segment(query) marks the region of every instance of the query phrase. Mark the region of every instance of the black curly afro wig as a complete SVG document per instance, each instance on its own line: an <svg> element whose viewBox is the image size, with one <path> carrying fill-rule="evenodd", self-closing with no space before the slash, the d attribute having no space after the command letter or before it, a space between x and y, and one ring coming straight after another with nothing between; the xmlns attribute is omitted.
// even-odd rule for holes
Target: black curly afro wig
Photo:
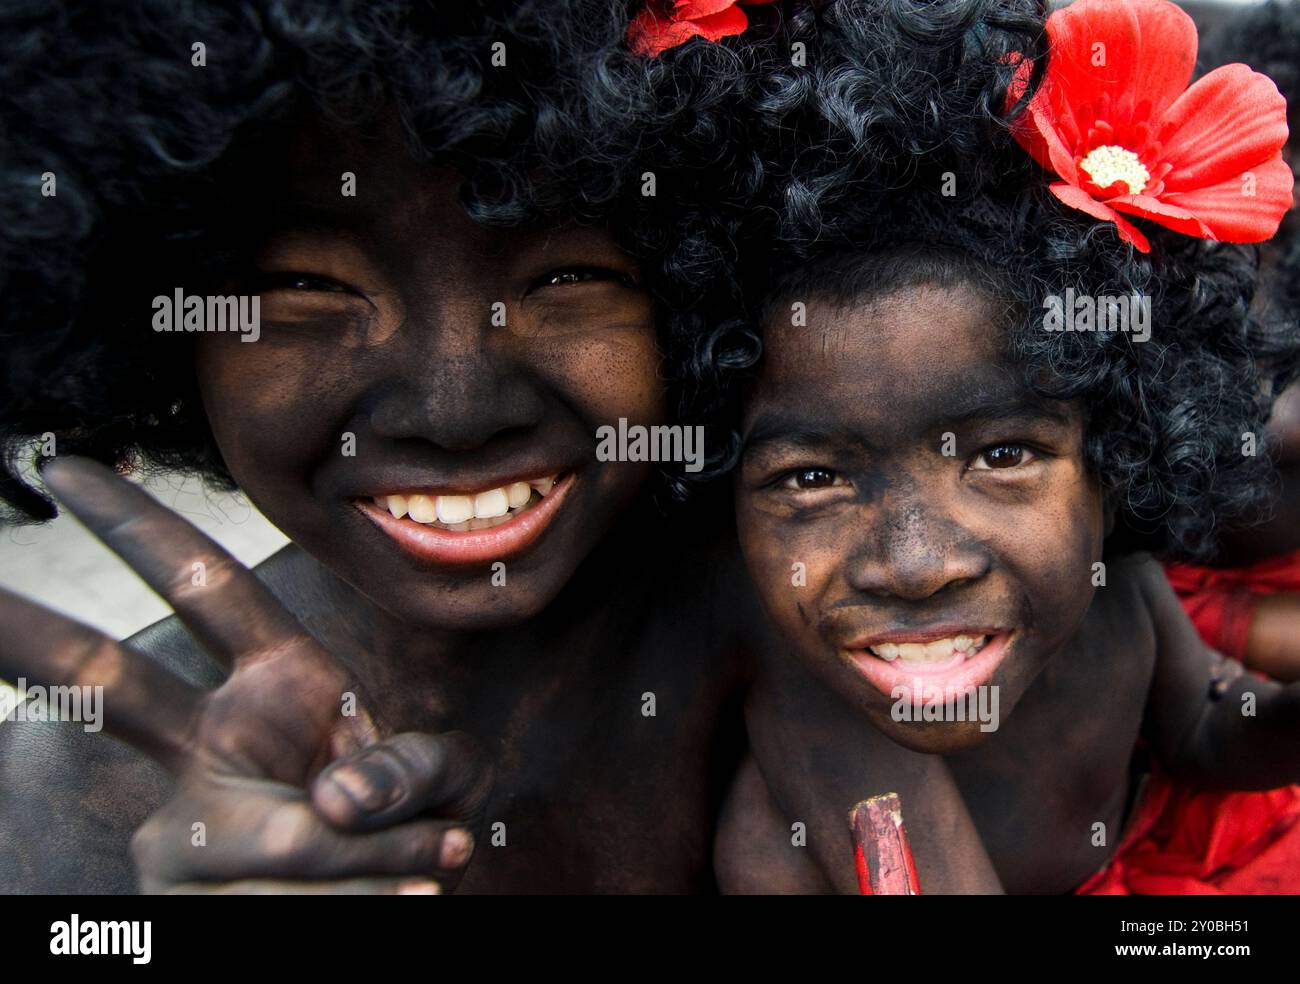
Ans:
<svg viewBox="0 0 1300 984"><path fill-rule="evenodd" d="M203 417L186 351L140 341L150 298L179 284L210 282L249 248L246 219L267 179L261 170L266 142L303 119L363 131L381 116L398 118L412 157L458 170L464 207L474 220L497 226L571 220L607 224L640 262L660 311L662 347L670 357L697 334L713 306L735 309L735 226L762 180L762 162L740 136L751 71L745 39L694 41L652 60L629 55L623 37L636 0L371 0L356 4L319 0L128 0L112 4L47 2L0 10L0 256L4 384L0 399L0 500L12 520L48 519L55 508L28 480L41 435L54 434L59 453L85 453L120 466L194 470L221 487L232 485ZM656 176L655 197L641 193L644 173ZM504 44L507 68L491 64L496 43ZM46 175L54 176L56 195L42 195Z"/></svg>
<svg viewBox="0 0 1300 984"><path fill-rule="evenodd" d="M1009 135L1003 105L1016 51L1035 59L1035 87L1045 69L1045 11L1031 0L837 0L794 4L779 30L765 41L781 52L802 44L806 65L773 59L756 112L769 141L764 198L771 215L773 248L753 248L741 263L746 297L760 299L718 333L700 336L688 371L713 381L712 418L731 443L715 451L713 475L734 463L739 448L734 426L746 383L760 366L762 312L776 301L958 281L983 289L1006 310L1008 355L1029 386L1053 398L1081 401L1087 415L1086 454L1118 519L1107 548L1204 559L1225 520L1262 508L1272 479L1266 455L1243 453L1245 434L1261 434L1273 396L1292 378L1300 353L1294 318L1264 321L1250 313L1259 267L1259 247L1210 243L1147 226L1153 251L1142 255L1120 241L1113 227L1062 206L1047 190L1048 179ZM1069 289L1088 296L1145 294L1152 302L1151 338L1143 343L1124 333L1043 331L1044 299Z"/></svg>

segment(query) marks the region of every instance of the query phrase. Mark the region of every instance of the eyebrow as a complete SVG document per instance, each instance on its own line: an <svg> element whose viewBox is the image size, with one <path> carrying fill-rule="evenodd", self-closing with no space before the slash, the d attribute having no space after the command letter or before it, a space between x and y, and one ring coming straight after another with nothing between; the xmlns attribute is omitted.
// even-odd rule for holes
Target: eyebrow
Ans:
<svg viewBox="0 0 1300 984"><path fill-rule="evenodd" d="M942 422L952 424L983 420L995 421L1047 417L1061 424L1071 423L1071 417L1061 402L1023 391L1013 392L976 392L969 402L943 417Z"/></svg>
<svg viewBox="0 0 1300 984"><path fill-rule="evenodd" d="M760 414L747 433L741 448L741 456L763 446L777 444L815 446L850 443L868 449L870 444L861 436L846 429L828 426L826 421L786 411L769 410Z"/></svg>
<svg viewBox="0 0 1300 984"><path fill-rule="evenodd" d="M757 449L772 445L794 445L810 447L851 444L868 451L872 450L871 442L857 432L836 426L825 420L783 410L767 410L759 415L745 437L740 452L742 456ZM967 404L940 418L938 426L949 426L983 420L992 421L1025 420L1045 417L1063 426L1072 422L1068 412L1056 401L1024 392L984 392L975 394Z"/></svg>

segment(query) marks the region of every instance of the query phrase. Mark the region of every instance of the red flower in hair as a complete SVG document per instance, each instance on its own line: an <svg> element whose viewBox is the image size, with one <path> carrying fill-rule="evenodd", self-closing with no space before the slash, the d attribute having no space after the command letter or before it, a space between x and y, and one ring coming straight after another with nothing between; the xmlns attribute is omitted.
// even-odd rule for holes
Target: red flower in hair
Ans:
<svg viewBox="0 0 1300 984"><path fill-rule="evenodd" d="M1148 239L1120 213L1140 216L1187 235L1230 242L1256 242L1271 238L1292 202L1293 174L1280 152L1287 139L1286 102L1270 79L1239 63L1217 68L1188 88L1198 49L1197 31L1190 17L1168 0L1078 0L1048 17L1050 57L1043 84L1015 125L1016 139L1039 163L1062 179L1049 187L1064 204L1116 225L1121 239L1149 252ZM1008 107L1024 94L1032 65L1022 60L1008 95Z"/></svg>
<svg viewBox="0 0 1300 984"><path fill-rule="evenodd" d="M696 35L711 41L744 33L749 21L740 6L774 2L774 0L649 0L646 6L631 22L626 37L633 53L647 58L684 43Z"/></svg>

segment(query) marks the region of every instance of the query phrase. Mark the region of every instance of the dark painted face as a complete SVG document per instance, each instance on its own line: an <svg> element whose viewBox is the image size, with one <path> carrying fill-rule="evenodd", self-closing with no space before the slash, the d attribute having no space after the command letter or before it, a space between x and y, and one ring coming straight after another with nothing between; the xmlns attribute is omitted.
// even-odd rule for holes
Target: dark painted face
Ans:
<svg viewBox="0 0 1300 984"><path fill-rule="evenodd" d="M1078 629L1092 598L1092 564L1101 558L1104 524L1100 488L1084 467L1082 414L1071 405L1036 399L1002 358L1003 334L981 294L964 288L915 287L841 310L829 302L808 301L807 328L774 321L766 326L765 364L744 415L745 450L735 490L739 531L749 570L793 657L899 743L922 751L945 752L975 743L1010 712L1038 672Z"/></svg>
<svg viewBox="0 0 1300 984"><path fill-rule="evenodd" d="M626 416L631 423L661 424L664 413L652 305L635 265L604 229L491 230L470 220L457 202L458 178L414 163L396 137L369 143L337 134L309 133L294 139L251 281L239 291L261 294L261 335L254 343L232 335L203 335L197 349L197 372L211 426L228 467L255 504L287 535L378 604L408 622L447 630L504 626L536 613L556 595L642 485L650 466L596 461L597 428ZM355 196L344 195L343 172L355 174Z"/></svg>

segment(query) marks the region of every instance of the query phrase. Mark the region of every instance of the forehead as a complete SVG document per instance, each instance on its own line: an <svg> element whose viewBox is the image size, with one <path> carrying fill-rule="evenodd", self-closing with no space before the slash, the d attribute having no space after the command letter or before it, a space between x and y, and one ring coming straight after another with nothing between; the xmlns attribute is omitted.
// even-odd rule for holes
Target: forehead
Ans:
<svg viewBox="0 0 1300 984"><path fill-rule="evenodd" d="M459 199L465 176L449 167L418 160L411 152L396 121L385 118L371 128L327 127L312 119L286 129L277 142L268 146L267 170L274 174L263 186L267 193L257 206L257 224L266 236L290 232L315 239L350 241L406 265L416 255L435 254L443 264L463 266L468 262L494 264L509 256L526 252L546 253L558 244L599 254L623 255L610 228L602 225L581 225L562 221L538 222L507 227L486 224L472 219Z"/></svg>
<svg viewBox="0 0 1300 984"><path fill-rule="evenodd" d="M791 326L788 306L781 306L765 325L763 370L753 396L756 403L807 403L808 408L841 406L898 416L907 408L932 407L935 412L951 412L970 396L1011 395L1023 389L1019 375L1005 358L1005 321L993 303L975 288L917 285L844 306L814 296L807 299L807 327Z"/></svg>

